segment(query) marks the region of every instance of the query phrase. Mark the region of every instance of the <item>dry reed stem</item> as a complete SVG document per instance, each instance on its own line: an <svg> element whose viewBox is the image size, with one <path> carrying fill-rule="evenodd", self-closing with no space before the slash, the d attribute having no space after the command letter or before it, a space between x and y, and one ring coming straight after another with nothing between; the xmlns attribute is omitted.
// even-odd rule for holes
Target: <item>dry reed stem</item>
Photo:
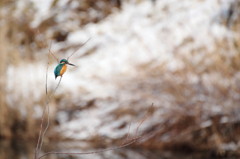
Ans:
<svg viewBox="0 0 240 159"><path fill-rule="evenodd" d="M83 152L48 152L39 157L38 159L40 159L47 156L47 155L56 154L74 155L86 155L102 153L104 152L117 150L123 148L124 148L133 144L142 140L146 138L148 138L151 133L150 134L140 135L130 139L130 140L125 140L128 142L123 142L123 144L119 146L103 149L95 151ZM137 127L136 134L137 135L139 128L143 123L149 116L149 113L153 113L152 112L153 103L150 108L149 107L148 111L144 117L140 122ZM129 135L128 133L127 138L128 139ZM130 131L130 126L129 129Z"/></svg>
<svg viewBox="0 0 240 159"><path fill-rule="evenodd" d="M35 159L39 159L38 156L39 152L41 152L42 147L44 139L44 137L48 129L50 124L49 115L49 104L50 102L57 90L60 85L62 78L62 76L61 76L59 81L52 94L49 97L48 88L48 77L49 59L49 54L50 54L59 62L58 58L51 52L51 47L52 43L51 43L48 54L48 59L46 73L45 94L46 92L46 102L42 116L41 121L40 129L37 144L35 150ZM45 114L47 117L47 124L45 128L43 130L43 126ZM78 49L72 53L67 59L68 59L76 53L79 49ZM88 39L88 40L81 45L81 47L85 45L91 38ZM47 115L46 113L47 111Z"/></svg>
<svg viewBox="0 0 240 159"><path fill-rule="evenodd" d="M50 120L49 119L49 104L52 98L59 86L61 82L62 78L62 75L56 87L55 88L53 93L49 96L48 95L48 76L49 60L49 53L52 53L49 48L48 59L46 73L46 79L45 88L46 98L46 102L42 116L41 120L41 124L39 134L38 140L35 151L35 159L39 158L38 157L38 155L42 148L44 137L47 131L47 130L49 127ZM45 114L47 117L47 124L44 130L43 131L43 126ZM47 115L46 113L47 110Z"/></svg>

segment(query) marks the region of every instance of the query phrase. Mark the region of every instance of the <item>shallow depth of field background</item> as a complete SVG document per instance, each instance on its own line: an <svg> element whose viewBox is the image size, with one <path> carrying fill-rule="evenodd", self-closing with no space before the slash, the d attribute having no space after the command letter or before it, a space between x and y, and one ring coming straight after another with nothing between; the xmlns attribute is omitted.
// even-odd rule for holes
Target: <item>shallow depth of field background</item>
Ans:
<svg viewBox="0 0 240 159"><path fill-rule="evenodd" d="M143 139L123 149L97 154L82 156L52 155L45 157L51 159L63 158L86 159L90 158L105 159L173 159L204 158L214 159L219 157L236 158L240 157L240 16L240 0L87 0L0 0L0 159L33 159L43 110L46 100L45 88L46 82L46 73L48 77L48 90L50 95L54 91L59 79L55 80L53 71L57 63L53 56L48 56L49 48L58 59L66 58L74 51L79 50L68 60L78 67L69 66L67 71L64 75L60 85L50 102L50 118L51 124L44 140L42 153L50 151L83 152L118 146L130 139L140 134L145 135ZM89 42L83 46L81 45L90 38Z"/></svg>

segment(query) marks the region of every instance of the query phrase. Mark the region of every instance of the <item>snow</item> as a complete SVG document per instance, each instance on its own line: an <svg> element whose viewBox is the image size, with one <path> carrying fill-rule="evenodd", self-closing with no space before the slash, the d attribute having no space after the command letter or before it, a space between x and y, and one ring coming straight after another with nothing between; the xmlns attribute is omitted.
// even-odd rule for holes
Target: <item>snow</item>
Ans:
<svg viewBox="0 0 240 159"><path fill-rule="evenodd" d="M69 60L78 67L74 68L69 66L67 72L63 77L61 84L55 95L70 95L69 101L74 101L96 99L114 99L121 91L117 83L130 79L139 75L138 67L145 64L150 63L157 64L166 63L167 70L171 72L185 69L185 63L178 57L185 56L192 59L192 63L197 65L204 57L206 53L200 53L197 55L191 55L192 51L203 48L205 52L210 52L216 49L215 40L221 40L229 36L230 31L214 21L216 15L222 8L222 4L228 5L230 1L205 0L201 1L197 0L184 0L180 1L172 0L160 0L155 7L151 5L150 1L142 1L137 4L124 2L122 10L114 13L99 23L91 23L80 29L70 32L65 44L73 44L84 43L88 38L92 39ZM58 114L60 119L61 125L57 128L66 137L78 139L85 139L95 134L98 134L112 138L118 138L127 133L128 129L113 131L121 124L130 120L127 116L115 121L111 116L104 116L111 114L112 111L117 109L119 105L96 103L97 107L89 111L81 111L77 117L69 121L67 119L66 114ZM10 98L9 102L18 101L22 99L31 97L31 100L36 101L41 100L44 90L46 64L40 62L35 64L30 64L18 67L9 67L8 74L8 92L16 92ZM49 14L49 8L52 1L41 1L31 0L38 5L38 15L34 24L35 27L43 18ZM49 79L49 89L54 89L58 81L54 80L53 71L56 63L50 65L48 77ZM204 84L208 85L210 91L212 86L213 81L217 81L221 76L217 74L209 76L203 76ZM167 94L163 94L162 98L166 108L170 105L172 96ZM97 48L92 55L83 58L79 58L81 54L90 49ZM188 74L190 83L197 83L200 79L195 75ZM53 44L53 48L54 52L58 52L62 44ZM211 108L213 112L221 112L221 107L217 105ZM121 93L119 96L126 101L135 98L131 95L129 99ZM205 127L211 125L211 121L206 121L200 126ZM68 18L70 13L60 13L64 16L60 18ZM152 124L159 121L159 117L153 117ZM62 8L67 1L62 0L60 6ZM107 123L103 123L105 118L111 120ZM190 39L190 43L184 44L188 39ZM150 126L143 125L144 129ZM211 61L206 61L206 63L211 63ZM20 93L23 97L18 97ZM164 111L159 114L164 114Z"/></svg>
<svg viewBox="0 0 240 159"><path fill-rule="evenodd" d="M30 0L34 5L36 8L37 12L35 14L35 21L32 22L31 26L34 27L38 25L39 25L40 22L49 16L50 12L49 12L51 5L53 1L54 0ZM23 0L25 1L27 0Z"/></svg>
<svg viewBox="0 0 240 159"><path fill-rule="evenodd" d="M154 60L158 63L167 62L168 70L173 71L184 68L184 63L175 58L176 54L190 55L191 50L203 47L209 52L215 49L215 39L224 39L229 33L225 27L213 22L216 12L221 9L221 4L216 1L184 1L178 2L165 0L160 2L154 7L147 1L143 1L138 4L125 3L122 10L114 14L97 24L89 24L79 31L72 32L68 38L68 43L84 42L89 37L93 38L88 44L99 48L90 57L79 60L79 68L74 72L76 75L74 79L91 80L84 83L81 87L87 88L89 94L102 98L113 97L118 90L114 82L118 77L125 76L130 79L138 74L137 66L148 63ZM121 124L123 119L111 122L100 126L101 118L98 111L103 111L103 114L108 114L104 107L99 110L94 111L93 115L88 117L86 121L82 118L71 121L72 125L67 125L70 123L63 124L62 128L65 132L81 130L82 137L86 138L91 136L91 133L95 132L112 138L119 137L123 135L122 131L118 130L116 135L114 128ZM200 54L192 58L192 63L198 63L204 56L204 54ZM183 41L188 38L194 39L189 45L182 45ZM218 112L222 110L219 106L212 106L213 112ZM190 76L190 80L194 82L198 80L196 76ZM75 134L66 134L69 137L80 138ZM74 91L68 84L69 92L73 91L71 94L75 94ZM177 47L181 47L181 52L175 52ZM204 127L210 124L208 121L202 125ZM62 87L66 86L68 82L63 82ZM167 11L163 11L165 7L169 7ZM79 86L81 82L80 81L75 84ZM94 124L84 124L85 122ZM126 133L127 129L122 130ZM211 84L209 84L209 89L211 88ZM78 122L82 124L77 126ZM73 57L71 60L76 61ZM98 125L94 125L97 121Z"/></svg>

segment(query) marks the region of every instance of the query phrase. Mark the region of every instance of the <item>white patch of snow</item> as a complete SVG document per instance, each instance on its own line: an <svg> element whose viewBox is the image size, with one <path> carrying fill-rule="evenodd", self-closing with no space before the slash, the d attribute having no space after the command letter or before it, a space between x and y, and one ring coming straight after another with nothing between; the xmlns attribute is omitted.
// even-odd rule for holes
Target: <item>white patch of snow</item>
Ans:
<svg viewBox="0 0 240 159"><path fill-rule="evenodd" d="M215 49L214 43L216 38L221 40L229 35L228 31L223 27L213 21L217 13L221 8L223 3L230 4L227 0L218 2L217 0L205 0L201 1L197 0L184 0L180 1L172 0L160 0L155 7L151 5L150 1L142 1L137 4L129 3L124 3L122 10L111 15L107 18L99 23L86 25L85 27L74 32L70 32L66 44L72 44L83 43L90 37L92 38L87 45L82 48L79 53L71 57L70 61L78 66L77 68L68 66L68 71L64 75L57 94L71 94L71 98L81 99L85 98L89 99L114 97L119 89L116 83L119 79L135 77L138 73L137 66L155 61L159 64L166 61L169 71L175 71L179 69L184 69L184 62L177 58L179 54L188 56L192 58L192 64L198 64L206 54L191 55L192 50L204 47L209 52ZM16 67L9 67L8 74L8 84L7 88L8 92L15 92L8 98L9 103L13 101L18 101L22 98L31 98L34 102L41 98L45 88L45 76L46 64L38 63L38 64ZM108 125L101 125L102 115L101 111L111 110L110 106L105 106L105 108L97 109L90 112L85 111L81 112L79 118L68 122L64 118L61 122L66 123L61 125L59 129L63 132L65 136L80 139L84 139L92 134L97 133L115 138L121 136L128 131L127 129L119 130L115 133L114 129L127 119L110 122ZM32 0L39 8L39 15L33 23L35 26L42 20L49 15L49 8L52 1L40 1ZM49 67L49 88L54 89L58 81L54 80L53 71L56 64ZM80 59L77 57L84 51L93 47L97 47L93 54ZM204 84L211 90L213 86L207 75L202 77ZM217 113L221 112L221 106L213 106L212 111ZM189 80L194 83L198 81L198 77L189 75ZM63 47L62 44L53 44L53 50L58 50ZM61 18L68 18L70 15L63 12L58 20L61 21ZM59 6L63 7L67 0L62 0ZM166 99L172 99L171 95L166 95L162 96ZM212 123L208 122L202 124L203 128ZM165 100L167 108L171 100ZM185 45L186 39L191 39L189 43ZM219 79L219 75L215 75L215 80ZM179 47L181 51L176 51ZM204 97L198 100L204 100Z"/></svg>

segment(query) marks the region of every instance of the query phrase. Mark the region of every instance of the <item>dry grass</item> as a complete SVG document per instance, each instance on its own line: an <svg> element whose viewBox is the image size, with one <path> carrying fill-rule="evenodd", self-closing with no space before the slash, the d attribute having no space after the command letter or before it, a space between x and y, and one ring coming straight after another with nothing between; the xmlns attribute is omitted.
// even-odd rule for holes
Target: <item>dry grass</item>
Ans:
<svg viewBox="0 0 240 159"><path fill-rule="evenodd" d="M7 73L8 67L13 65L17 67L26 63L32 63L39 59L39 55L36 54L39 50L48 48L49 41L54 40L60 42L66 40L68 33L73 30L62 30L61 27L56 27L57 23L55 21L57 14L51 14L47 19L42 21L36 28L32 28L31 25L35 15L35 9L30 1L25 3L25 8L23 8L20 14L15 14L18 1L5 0L0 2L0 19L1 24L0 33L0 53L1 51L0 57L2 62L0 64L0 90L1 88L0 97L0 138L10 138L14 137L19 138L31 138L36 137L39 123L33 115L35 101L26 100L21 94L13 106L7 102L7 96L11 96L11 93L17 93L15 92L7 92L6 88L7 80ZM83 1L81 6L71 11L77 16L76 20L80 23L79 27L90 22L98 22L110 14L115 8L119 8L121 5L121 1L113 1L104 0L100 1ZM60 1L56 0L52 2L52 11L55 10L62 11L57 6ZM19 105L24 105L24 110L27 110L26 116L22 116ZM41 100L36 103L43 106L45 102L45 95L43 92ZM73 1L69 1L66 7L70 7ZM94 18L92 11L98 12ZM52 34L48 35L48 34L50 29ZM14 100L10 98L11 102ZM102 7L101 4L105 4ZM56 29L51 29L53 27ZM47 58L46 56L43 60Z"/></svg>
<svg viewBox="0 0 240 159"><path fill-rule="evenodd" d="M239 112L240 89L239 80L240 56L239 52L240 48L240 38L234 38L230 41L221 41L216 43L216 49L211 52L205 52L199 63L193 63L191 59L198 54L198 50L191 52L191 56L182 56L180 52L176 52L177 58L183 61L185 67L174 71L169 71L165 65L160 65L153 68L152 64L143 66L140 66L140 70L144 70L140 77L134 79L135 85L131 91L134 92L141 92L135 96L139 96L138 107L145 103L143 99L149 99L150 96L155 103L155 107L157 108L152 117L153 124L144 132L150 135L140 144L147 148L163 149L185 151L209 151L219 155L224 155L233 153L240 154L240 149L238 143L239 139L240 123L238 112ZM155 121L158 117L159 121Z"/></svg>
<svg viewBox="0 0 240 159"><path fill-rule="evenodd" d="M193 151L212 150L221 153L225 153L228 151L223 145L230 143L238 144L240 127L239 126L240 122L238 116L240 95L239 75L238 71L240 67L240 53L239 23L233 22L232 29L239 33L235 37L216 42L216 49L211 52L205 52L205 48L196 48L190 52L190 56L180 50L176 49L176 58L184 63L184 68L178 69L174 71L169 71L166 64L156 64L154 68L151 63L143 66L139 66L139 76L129 81L128 85L124 84L123 88L136 96L132 101L124 101L120 109L112 113L115 115L115 119L118 119L125 115L137 116L138 112L145 112L146 105L149 105L149 101L154 102L155 112L151 115L153 123L144 131L150 136L140 143L143 147L161 149L171 149L180 150L185 149ZM34 51L46 47L46 44L37 38L39 35L38 29L43 35L51 26L57 25L54 23L50 23L54 18L54 16L47 19L40 24L38 28L31 28L30 23L32 19L31 14L27 14L25 21L21 22L14 17L9 16L0 30L0 57L2 62L0 64L0 131L0 138L12 138L16 133L19 138L30 137L36 137L37 132L31 130L38 130L39 122L34 119L33 115L33 102L22 99L18 101L25 104L28 111L25 117L21 116L19 110L11 108L6 101L6 73L8 65L16 65L22 61L35 61L35 56ZM100 17L83 18L79 17L82 25L92 22L97 22L111 13L109 9L103 8L99 8L98 4L93 1L84 1L85 9L80 7L76 9L80 12L85 12L89 6L101 12ZM52 38L58 41L62 41L67 37L68 31L63 33L62 29L58 29L54 31ZM196 63L191 62L199 53L205 55ZM91 142L98 144L102 137L96 136ZM192 40L187 39L182 45L191 45ZM44 105L44 94L38 104ZM32 8L26 8L26 13L33 12ZM9 15L12 15L13 10L10 6ZM57 4L57 0L52 5L53 9ZM128 109L134 105L139 107L132 109ZM236 152L239 153L239 146ZM119 7L119 4L112 4L115 5ZM36 46L32 47L33 42ZM19 48L23 48L21 52ZM108 1L103 2L108 4Z"/></svg>

